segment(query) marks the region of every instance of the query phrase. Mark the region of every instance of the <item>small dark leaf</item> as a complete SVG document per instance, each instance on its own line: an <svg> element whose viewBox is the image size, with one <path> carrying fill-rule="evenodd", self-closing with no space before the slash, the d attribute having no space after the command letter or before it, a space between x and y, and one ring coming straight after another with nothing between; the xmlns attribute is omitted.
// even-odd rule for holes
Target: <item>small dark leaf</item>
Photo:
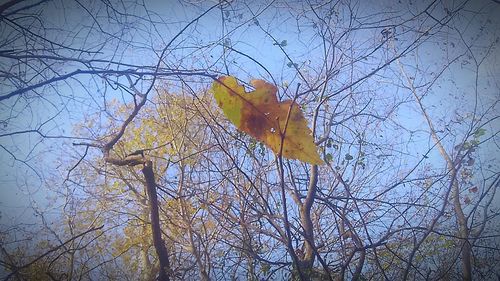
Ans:
<svg viewBox="0 0 500 281"><path fill-rule="evenodd" d="M478 138L484 135L486 131L484 128L481 128L477 129L474 133L474 137L477 138Z"/></svg>
<svg viewBox="0 0 500 281"><path fill-rule="evenodd" d="M464 199L464 203L467 205L471 203L471 200L467 195Z"/></svg>
<svg viewBox="0 0 500 281"><path fill-rule="evenodd" d="M332 154L328 153L327 155L326 153L325 160L327 163L328 163L332 161L333 159L333 158Z"/></svg>
<svg viewBox="0 0 500 281"><path fill-rule="evenodd" d="M332 148L332 139L329 138L326 143L326 147L330 148L331 146Z"/></svg>

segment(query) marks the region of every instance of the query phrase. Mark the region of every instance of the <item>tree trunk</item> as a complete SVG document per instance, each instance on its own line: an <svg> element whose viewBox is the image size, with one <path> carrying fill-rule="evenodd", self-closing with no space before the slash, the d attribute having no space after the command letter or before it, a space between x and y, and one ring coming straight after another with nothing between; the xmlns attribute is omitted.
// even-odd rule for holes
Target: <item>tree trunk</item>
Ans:
<svg viewBox="0 0 500 281"><path fill-rule="evenodd" d="M159 259L160 266L158 280L161 281L169 281L169 273L171 272L168 255L168 252L161 236L161 230L159 216L159 212L157 194L156 185L152 165L152 161L146 161L142 170L144 176L146 180L147 194L149 199L150 209L151 222L153 241L154 246Z"/></svg>
<svg viewBox="0 0 500 281"><path fill-rule="evenodd" d="M468 281L472 280L472 268L471 264L472 256L472 248L468 240L469 234L469 229L467 223L467 218L464 213L460 201L459 186L456 178L452 176L452 194L454 211L458 226L458 233L460 238L464 244L461 250L462 262L463 280ZM406 73L403 66L398 59L398 63L402 73L406 79L409 87L425 119L430 131L431 136L434 141L439 152L446 162L448 171L452 174L458 174L458 170L456 167L454 162L444 147L438 135L437 134L432 121L425 108L411 80Z"/></svg>

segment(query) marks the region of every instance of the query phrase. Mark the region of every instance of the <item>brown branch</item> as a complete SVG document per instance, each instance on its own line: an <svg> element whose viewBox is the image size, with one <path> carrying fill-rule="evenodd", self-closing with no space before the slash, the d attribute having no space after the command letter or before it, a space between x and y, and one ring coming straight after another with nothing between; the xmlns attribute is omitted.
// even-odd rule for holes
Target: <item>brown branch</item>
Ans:
<svg viewBox="0 0 500 281"><path fill-rule="evenodd" d="M171 270L168 256L168 252L166 248L163 240L161 236L161 229L159 215L159 210L155 179L152 161L146 161L142 170L144 176L146 181L147 194L149 199L150 205L151 226L152 230L153 242L156 252L158 256L160 265L160 269L158 279L160 281L168 281Z"/></svg>
<svg viewBox="0 0 500 281"><path fill-rule="evenodd" d="M19 3L23 2L23 0L13 0L9 1L1 5L0 6L0 15L6 10L11 7Z"/></svg>
<svg viewBox="0 0 500 281"><path fill-rule="evenodd" d="M292 108L294 104L297 97L297 94L296 94L288 110L283 130L282 132L280 127L279 129L281 139L280 148L279 154L277 155L278 161L278 165L280 181L281 193L281 198L283 206L283 220L286 236L286 241L287 249L290 255L297 270L300 280L306 280L304 275L301 269L301 265L297 255L293 247L291 239L291 233L286 201L286 197L284 177L284 172L283 157L282 153L284 145L285 137L288 124ZM297 93L300 86L300 82L297 86ZM279 126L279 119L278 124Z"/></svg>
<svg viewBox="0 0 500 281"><path fill-rule="evenodd" d="M46 80L39 83L15 90L5 95L0 96L0 101L2 101L10 98L16 96L52 83L64 80L70 78L74 76L83 74L100 75L128 75L149 76L153 76L153 80L157 77L166 76L177 76L181 75L186 76L202 76L209 77L215 79L216 75L211 75L205 72L176 71L163 72L155 71L146 71L124 70L85 70L77 69L77 70L70 72L66 74L54 77ZM152 84L154 84L154 80Z"/></svg>
<svg viewBox="0 0 500 281"><path fill-rule="evenodd" d="M421 97L418 96L417 90L398 57L397 62L400 68L401 73L406 79L408 86L429 128L430 134L436 145L439 152L446 162L447 168L453 176L450 182L450 185L452 189L451 193L454 211L458 224L458 231L463 241L463 246L461 251L462 255L462 262L463 280L472 280L472 248L469 240L470 230L468 226L468 220L463 211L460 200L460 193L459 184L456 178L456 174L458 174L460 166L455 164L452 158L447 152L438 135L431 118L428 113L422 102ZM405 278L407 277L413 255L410 255L409 263L405 272Z"/></svg>

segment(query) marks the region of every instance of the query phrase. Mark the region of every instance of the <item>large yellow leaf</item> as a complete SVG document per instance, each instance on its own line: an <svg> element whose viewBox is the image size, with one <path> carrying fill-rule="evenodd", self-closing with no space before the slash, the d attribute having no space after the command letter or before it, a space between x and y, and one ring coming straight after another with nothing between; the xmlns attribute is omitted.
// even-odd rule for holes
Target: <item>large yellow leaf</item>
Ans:
<svg viewBox="0 0 500 281"><path fill-rule="evenodd" d="M218 104L223 110L228 119L232 122L242 131L261 141L277 154L281 151L282 136L284 134L282 154L285 158L296 159L313 164L324 164L319 155L310 130L298 104L290 100L278 102L276 95L277 87L262 80L252 80L251 84L255 87L254 91L247 93L242 85L239 85L235 77L229 76L224 76L213 82L212 91Z"/></svg>

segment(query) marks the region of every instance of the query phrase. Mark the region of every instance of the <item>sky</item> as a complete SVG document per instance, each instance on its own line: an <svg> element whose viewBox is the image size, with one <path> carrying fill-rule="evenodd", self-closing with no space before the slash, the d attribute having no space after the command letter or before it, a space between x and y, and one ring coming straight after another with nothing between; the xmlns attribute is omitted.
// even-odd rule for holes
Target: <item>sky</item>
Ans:
<svg viewBox="0 0 500 281"><path fill-rule="evenodd" d="M212 59L202 55L222 56L225 44L260 61L278 82L294 85L297 81L296 72L278 46L278 41L299 66L315 66L321 59L321 45L319 39L307 32L318 28L307 24L298 26L295 18L283 11L267 10L258 16L259 22L252 20L253 14L257 14L266 6L266 2L253 1L244 9L230 11L226 16L227 25L223 28L221 10L215 9L190 28L188 33L179 37L172 45L185 44L189 47L206 46L203 53L186 48L167 54L167 62L173 64L181 58L185 65L206 66ZM19 159L29 161L29 166L14 160L12 155L4 150L0 150L0 226L7 226L22 222L30 223L38 221L31 210L34 205L44 210L50 203L57 207L62 203L52 201L44 185L62 184L47 181L50 175L59 175L64 177L67 173L59 159L70 154L75 164L83 148L74 148L58 139L41 140L35 132L20 135L0 137L0 144L6 147ZM140 31L136 33L131 26L121 30L101 18L102 28L131 43L134 47L128 47L122 43L102 42L102 38L88 31L85 19L89 15L78 13L62 13L64 5L78 5L57 0L48 4L42 12L43 16L52 27L63 26L68 29L79 30L79 36L75 40L89 46L104 46L102 58L113 56L115 49L124 61L136 63L154 63L158 57L150 49L160 50L173 35L192 18L211 5L213 1L204 1L202 10L189 4L179 5L171 1L145 1L149 8L167 19L165 24L158 24L156 31L139 26ZM45 96L43 101L32 97L28 100L10 99L0 104L0 119L6 127L0 129L0 135L19 130L39 128L47 135L60 136L71 136L75 125L88 116L88 112L102 110L101 82L82 77L82 84L73 81L60 85L55 93ZM462 106L469 109L475 95L474 90L475 76L470 57L464 56L463 61L455 64L447 70L424 103L429 106L431 114L447 117ZM478 16L462 19L460 28L466 41L473 39L474 45L470 47L478 54L482 53L492 39L500 37L500 9L500 5L492 6L489 1L472 1L474 8L485 7ZM402 61L410 66L417 64L423 69L434 68L439 69L442 62L458 53L467 52L464 45L453 47L449 44L458 38L435 37L419 46L417 56L403 57ZM498 46L490 51L495 53L480 67L481 82L478 93L484 102L479 107L484 107L499 99L500 53ZM415 0L411 5L393 1L359 1L357 6L361 14L375 11L393 11L393 17L406 17L419 10L423 4ZM233 52L227 57L235 63L228 66L230 73L238 73L240 79L247 81L252 78L273 80L264 69L246 57ZM408 129L418 131L426 124L412 105L398 111L395 119L404 122ZM374 40L380 40L380 30L367 29L358 31L353 39L372 47ZM412 151L415 161L433 144L425 133L420 135L421 151ZM371 82L382 90L390 90L391 86L382 77ZM479 22L488 21L488 28L481 37L475 38ZM66 36L55 28L48 30L47 36L56 40ZM62 71L68 71L79 67L77 63L56 65ZM500 126L497 122L489 125L487 131L500 132ZM128 99L111 91L106 98ZM89 11L104 18L104 11L93 11L90 4ZM378 55L371 59L376 66L383 59ZM5 93L11 89L2 82L0 92ZM497 157L489 153L490 149L484 149L483 157ZM441 17L444 10L435 10L432 16ZM271 31L275 40L271 39L260 27ZM343 82L339 80L331 89L339 89ZM491 151L498 154L498 146L492 145ZM227 27L243 26L234 32ZM46 123L42 123L55 115L58 117ZM447 5L453 6L454 1L445 1ZM0 58L0 64L8 64L4 59ZM367 73L371 69L364 69L359 73ZM93 101L94 92L99 93ZM409 93L396 92L403 96ZM424 21L422 25L433 24ZM439 158L435 151L433 157ZM153 19L159 18L151 14ZM363 45L355 47L363 49ZM57 208L51 212L57 213Z"/></svg>

